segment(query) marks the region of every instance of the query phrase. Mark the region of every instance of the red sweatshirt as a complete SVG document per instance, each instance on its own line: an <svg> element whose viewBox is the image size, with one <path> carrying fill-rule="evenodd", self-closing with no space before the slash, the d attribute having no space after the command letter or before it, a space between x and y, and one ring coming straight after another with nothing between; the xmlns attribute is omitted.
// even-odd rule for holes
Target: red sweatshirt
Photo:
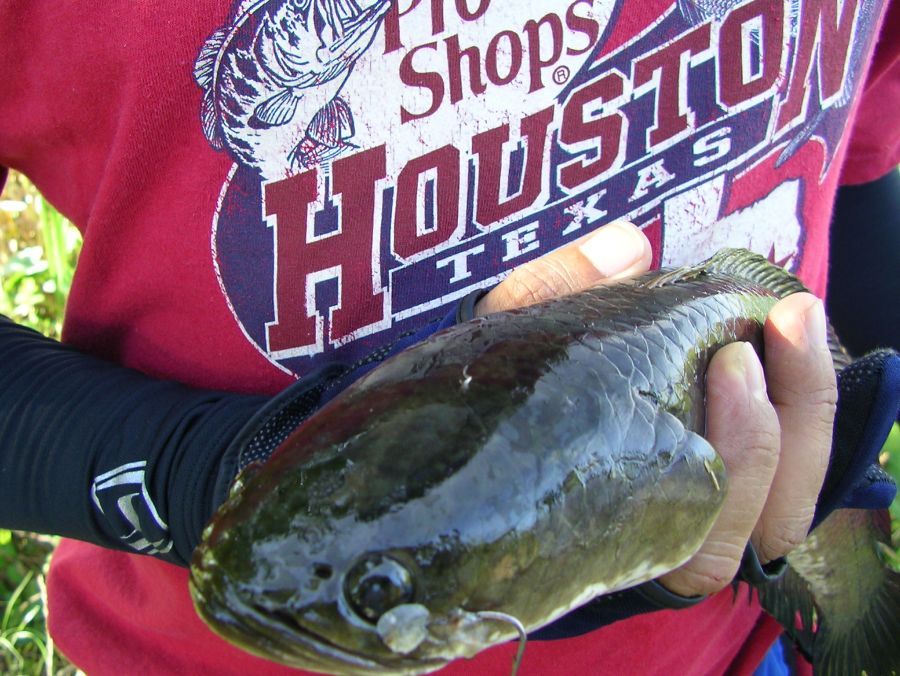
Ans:
<svg viewBox="0 0 900 676"><path fill-rule="evenodd" d="M65 340L80 349L161 377L210 388L275 393L329 358L351 361L439 315L471 289L493 283L513 268L616 218L630 218L651 237L657 264L683 264L726 246L750 247L797 272L812 289L822 293L827 269L827 227L836 186L878 177L900 161L900 70L895 7L867 82L866 78L887 0L681 0L673 4L660 0L403 0L256 0L175 2L110 0L104 3L11 1L0 4L0 164L22 170L84 232L85 243L68 308ZM89 674L278 673L281 669L232 647L208 631L191 609L186 571L152 559L65 541L55 555L49 581L50 624L57 645ZM712 673L752 671L779 630L742 588L735 598L729 590L689 610L642 615L575 639L530 644L522 673ZM502 645L447 673L508 673L513 647Z"/></svg>

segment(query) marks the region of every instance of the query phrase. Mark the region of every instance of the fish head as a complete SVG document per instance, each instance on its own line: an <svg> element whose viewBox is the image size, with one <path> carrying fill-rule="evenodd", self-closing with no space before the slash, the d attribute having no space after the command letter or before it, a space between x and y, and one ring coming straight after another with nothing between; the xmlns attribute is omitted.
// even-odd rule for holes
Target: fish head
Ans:
<svg viewBox="0 0 900 676"><path fill-rule="evenodd" d="M191 590L199 614L217 633L248 651L295 667L332 673L425 673L516 636L516 628L478 614L481 609L493 609L493 599L484 598L485 588L503 595L502 583L512 584L513 572L494 561L499 554L491 547L474 542L466 535L478 531L485 515L473 508L467 524L460 493L434 494L450 490L442 478L455 472L452 450L429 445L428 452L390 455L379 450L404 427L397 414L376 411L371 414L394 432L382 439L378 428L325 444L320 436L338 433L312 419L254 475L239 482L204 533L203 541L195 551L191 571ZM500 570L506 571L500 586L484 584ZM461 422L446 412L442 417L446 425L459 428ZM338 413L346 422L355 412L344 408ZM302 449L313 444L319 449L308 458ZM442 469L431 454L439 453L447 463ZM410 420L421 419L421 412L410 414Z"/></svg>
<svg viewBox="0 0 900 676"><path fill-rule="evenodd" d="M432 547L383 550L356 548L351 541L290 536L260 539L241 553L220 538L211 538L198 549L191 572L191 588L199 613L211 627L233 643L260 656L300 668L331 673L427 673L455 659L470 656L515 635L511 628L463 607L479 581L473 578L460 586L456 569L469 567L466 555Z"/></svg>
<svg viewBox="0 0 900 676"><path fill-rule="evenodd" d="M305 577L294 565L296 581L286 585L267 585L258 578L241 583L229 578L212 592L201 566L194 569L191 580L192 590L202 617L218 633L251 653L296 667L330 673L425 673L439 668L456 657L469 656L490 645L488 633L476 615L457 608L446 614L435 613L418 600L418 588L409 568L398 557L372 553L362 557L346 571L339 572L318 561Z"/></svg>
<svg viewBox="0 0 900 676"><path fill-rule="evenodd" d="M274 65L273 72L300 79L304 88L316 84L352 69L353 65L369 48L391 6L391 0L374 0L363 3L308 2L280 4L264 22L260 34L263 39L258 52L267 67ZM265 57L277 55L275 63L267 61ZM311 77L311 73L318 73L318 77Z"/></svg>

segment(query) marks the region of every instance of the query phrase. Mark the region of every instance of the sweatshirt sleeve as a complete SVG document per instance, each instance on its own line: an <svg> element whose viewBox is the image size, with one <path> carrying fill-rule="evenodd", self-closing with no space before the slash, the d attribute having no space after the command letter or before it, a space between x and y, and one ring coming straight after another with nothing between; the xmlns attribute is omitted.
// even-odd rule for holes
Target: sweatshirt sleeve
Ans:
<svg viewBox="0 0 900 676"><path fill-rule="evenodd" d="M845 185L856 185L873 181L885 175L900 164L900 99L900 2L894 0L888 6L867 78L851 133L841 181Z"/></svg>

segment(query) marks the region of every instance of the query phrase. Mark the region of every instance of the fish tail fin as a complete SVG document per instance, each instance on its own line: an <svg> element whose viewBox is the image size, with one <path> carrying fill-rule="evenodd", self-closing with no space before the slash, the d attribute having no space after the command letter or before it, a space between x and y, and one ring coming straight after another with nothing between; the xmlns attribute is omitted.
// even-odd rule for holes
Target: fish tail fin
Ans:
<svg viewBox="0 0 900 676"><path fill-rule="evenodd" d="M811 536L812 544L802 546L788 557L790 566L783 577L758 589L762 607L779 622L804 655L812 662L816 674L892 674L900 669L900 575L886 560L885 552L890 546L890 519L886 510L837 510Z"/></svg>
<svg viewBox="0 0 900 676"><path fill-rule="evenodd" d="M866 613L860 620L852 625L847 633L840 633L824 624L821 646L817 645L813 657L813 663L818 665L818 674L836 674L865 673L870 676L900 673L900 573L886 569L883 584L872 596Z"/></svg>

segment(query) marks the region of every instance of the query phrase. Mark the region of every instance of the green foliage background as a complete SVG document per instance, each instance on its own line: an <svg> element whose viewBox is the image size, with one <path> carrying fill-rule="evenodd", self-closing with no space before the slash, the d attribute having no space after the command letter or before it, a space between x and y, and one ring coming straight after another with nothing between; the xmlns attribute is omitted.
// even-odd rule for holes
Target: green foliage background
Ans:
<svg viewBox="0 0 900 676"><path fill-rule="evenodd" d="M60 338L66 299L72 280L81 242L79 232L44 200L32 184L20 174L11 172L0 200L0 312L51 337ZM55 650L45 624L45 577L49 558L57 542L55 538L0 529L0 674L28 674L67 675L80 673ZM900 480L900 428L895 425L881 459L894 477ZM895 501L892 507L895 544L900 524L900 501ZM885 551L886 556L900 569L900 558L895 551Z"/></svg>

